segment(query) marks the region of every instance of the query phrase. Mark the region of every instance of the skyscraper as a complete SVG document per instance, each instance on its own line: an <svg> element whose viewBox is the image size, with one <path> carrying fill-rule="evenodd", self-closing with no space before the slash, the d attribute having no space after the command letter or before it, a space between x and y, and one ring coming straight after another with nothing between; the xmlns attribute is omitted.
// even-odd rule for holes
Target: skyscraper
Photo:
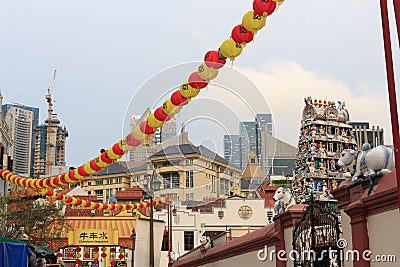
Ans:
<svg viewBox="0 0 400 267"><path fill-rule="evenodd" d="M245 122L240 122L239 125L239 135L242 143L241 158L241 164L242 168L245 168L247 164L248 158L250 151L254 151L259 159L259 156L257 152L258 144L258 138L257 134L258 134L255 121L247 121Z"/></svg>
<svg viewBox="0 0 400 267"><path fill-rule="evenodd" d="M13 171L17 174L24 176L32 176L34 167L34 148L36 135L34 130L38 124L39 114L39 109L34 107L30 107L19 104L6 104L2 106L3 113L5 116L5 122L9 125L11 137L13 140L12 152L13 156Z"/></svg>
<svg viewBox="0 0 400 267"><path fill-rule="evenodd" d="M272 132L273 128L272 123L272 114L256 114L254 121L243 121L239 123L239 135L224 135L224 155L225 159L229 160L231 164L239 168L244 169L247 165L249 154L252 150L256 154L258 158L259 165L260 167L262 162L266 162L262 158L262 137L263 133L265 133L272 136Z"/></svg>
<svg viewBox="0 0 400 267"><path fill-rule="evenodd" d="M243 150L242 146L241 137L238 135L224 135L224 158L229 161L229 164L238 168L243 169L242 162L242 156L243 156L241 152Z"/></svg>

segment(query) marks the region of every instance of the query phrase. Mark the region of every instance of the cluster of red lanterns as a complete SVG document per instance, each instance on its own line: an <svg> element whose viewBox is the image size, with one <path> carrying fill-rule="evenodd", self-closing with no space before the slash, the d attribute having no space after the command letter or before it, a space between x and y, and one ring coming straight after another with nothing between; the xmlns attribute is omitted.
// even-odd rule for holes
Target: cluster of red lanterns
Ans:
<svg viewBox="0 0 400 267"><path fill-rule="evenodd" d="M223 42L217 50L208 51L204 57L204 62L199 66L197 70L189 75L188 80L180 85L179 89L172 93L171 97L164 102L163 105L148 115L147 119L135 127L133 131L95 158L75 169L60 175L46 178L35 179L22 177L5 170L0 170L0 175L6 180L18 186L35 189L64 187L70 184L74 184L87 177L96 173L122 157L126 152L133 149L138 146L173 116L179 112L183 106L188 104L190 100L198 95L201 89L205 88L211 80L217 77L219 69L225 65L227 58L233 60L240 55L244 46L253 40L257 31L264 27L266 23L266 17L272 14L277 9L277 4L281 4L284 0L253 0L253 10L246 12L242 19L242 23L235 26L232 30L231 37Z"/></svg>
<svg viewBox="0 0 400 267"><path fill-rule="evenodd" d="M81 248L79 247L77 247L73 250L76 252L75 257L75 263L78 264L82 263L82 260L80 259L81 255L81 254L78 253L81 252ZM89 259L90 257L91 256L89 252L87 252L82 256L86 259ZM99 252L99 248L98 247L94 247L93 250L93 252L97 253ZM73 254L71 253L69 253L65 256L68 258L73 258ZM61 258L63 254L59 252L55 255L59 258ZM98 259L94 259L93 262L93 264L99 264L99 260ZM107 256L107 254L103 252L101 255L102 258L106 258Z"/></svg>

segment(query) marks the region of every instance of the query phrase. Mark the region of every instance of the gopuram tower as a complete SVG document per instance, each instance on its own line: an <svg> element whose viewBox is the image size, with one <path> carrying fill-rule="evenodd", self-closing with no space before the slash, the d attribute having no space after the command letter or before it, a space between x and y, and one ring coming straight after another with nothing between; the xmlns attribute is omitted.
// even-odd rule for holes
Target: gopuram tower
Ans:
<svg viewBox="0 0 400 267"><path fill-rule="evenodd" d="M344 102L338 100L337 105L332 101L313 99L309 97L304 99L305 105L302 114L300 133L298 144L298 150L295 165L295 177L293 187L295 194L301 197L306 188L311 188L320 193L321 197L330 197L330 192L338 186L343 181L348 178L350 174L339 171L336 164L339 158L340 152L347 148L352 149L357 149L356 141L352 127L350 124L350 117Z"/></svg>

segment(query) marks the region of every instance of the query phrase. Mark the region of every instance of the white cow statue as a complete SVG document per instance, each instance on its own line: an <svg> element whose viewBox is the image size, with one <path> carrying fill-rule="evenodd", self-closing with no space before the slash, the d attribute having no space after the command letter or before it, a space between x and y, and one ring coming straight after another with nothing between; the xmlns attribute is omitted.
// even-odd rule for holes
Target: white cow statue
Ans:
<svg viewBox="0 0 400 267"><path fill-rule="evenodd" d="M362 176L366 177L370 177L376 175L383 175L395 169L395 167L393 155L393 151L387 147L382 145L376 147L372 149L369 144L364 144L361 151L357 151L349 149L346 149L342 152L337 164L340 167L347 166L352 174L354 172L352 179L354 181Z"/></svg>
<svg viewBox="0 0 400 267"><path fill-rule="evenodd" d="M294 204L296 204L295 200L292 194L291 193L290 189L286 188L285 190L283 187L279 187L276 191L274 195L273 200L277 202L275 203L274 207L274 211L276 215L281 213L283 212L289 207Z"/></svg>

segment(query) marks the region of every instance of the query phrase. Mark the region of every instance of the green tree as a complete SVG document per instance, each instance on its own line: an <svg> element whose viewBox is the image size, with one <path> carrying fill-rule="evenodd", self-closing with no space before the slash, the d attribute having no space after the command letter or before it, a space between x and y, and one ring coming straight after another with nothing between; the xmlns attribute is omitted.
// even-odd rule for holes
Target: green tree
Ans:
<svg viewBox="0 0 400 267"><path fill-rule="evenodd" d="M37 199L30 197L20 197L17 195L13 196L0 196L0 236L26 241L30 243L44 242L50 238L54 238L61 237L64 232L69 228L68 224L63 212L63 206L57 205L41 198Z"/></svg>

